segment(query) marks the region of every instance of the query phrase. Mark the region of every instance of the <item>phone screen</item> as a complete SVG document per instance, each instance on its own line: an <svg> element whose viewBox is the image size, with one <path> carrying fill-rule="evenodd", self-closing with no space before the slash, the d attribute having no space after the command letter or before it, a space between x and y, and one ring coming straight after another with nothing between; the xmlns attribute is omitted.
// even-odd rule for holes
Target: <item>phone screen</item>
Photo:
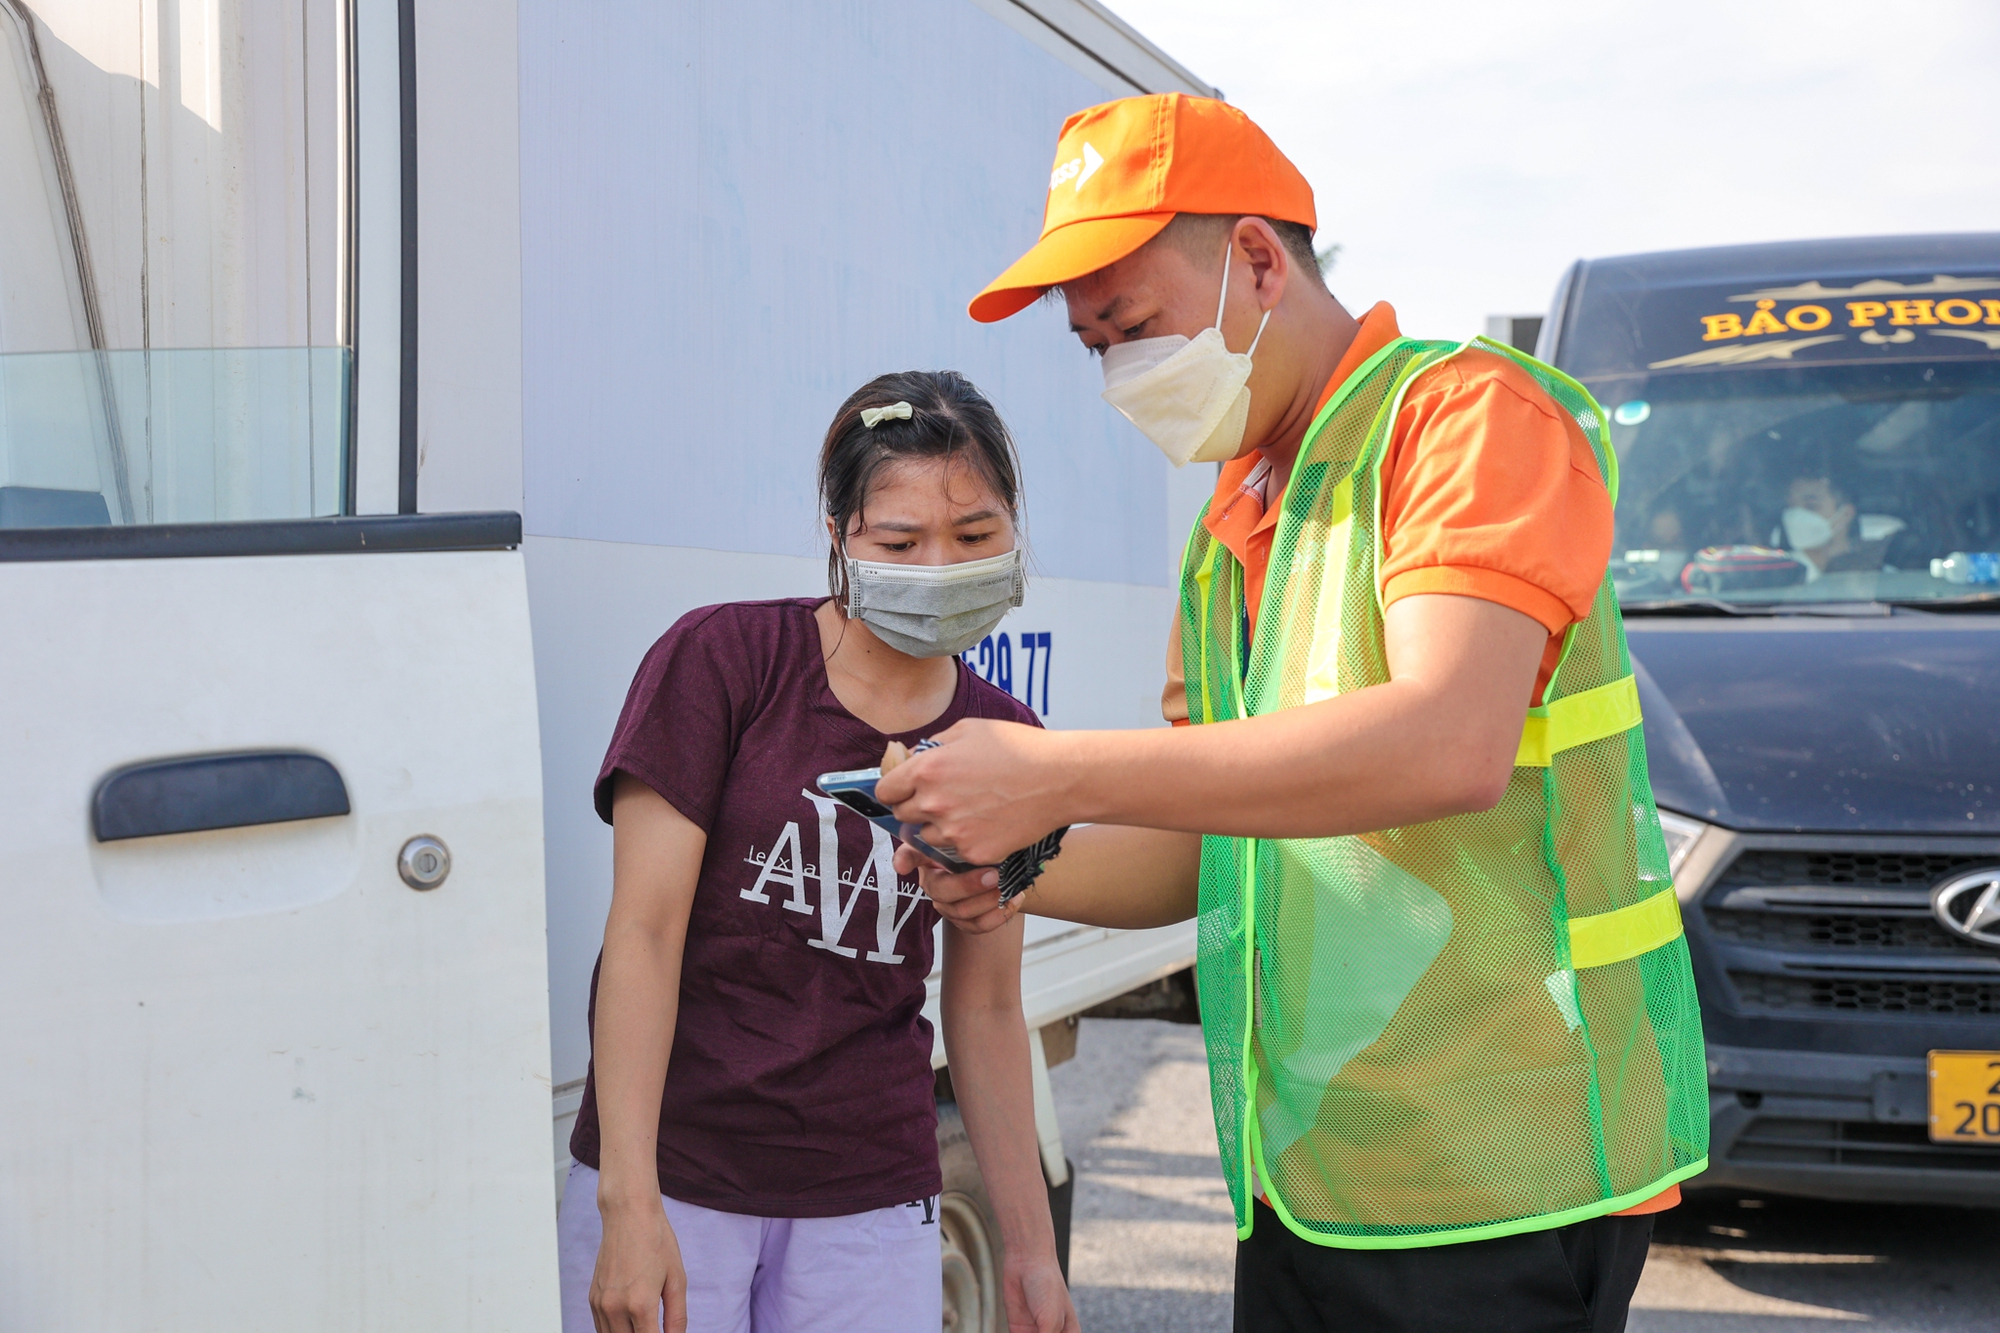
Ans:
<svg viewBox="0 0 2000 1333"><path fill-rule="evenodd" d="M892 811L865 792L851 788L837 790L833 794L835 799L866 817L873 819L891 815Z"/></svg>
<svg viewBox="0 0 2000 1333"><path fill-rule="evenodd" d="M919 836L917 826L904 824L896 819L892 810L873 796L872 789L881 776L878 769L866 769L821 774L818 780L820 790L948 868L956 872L962 872L972 867L958 860L952 849L932 847Z"/></svg>

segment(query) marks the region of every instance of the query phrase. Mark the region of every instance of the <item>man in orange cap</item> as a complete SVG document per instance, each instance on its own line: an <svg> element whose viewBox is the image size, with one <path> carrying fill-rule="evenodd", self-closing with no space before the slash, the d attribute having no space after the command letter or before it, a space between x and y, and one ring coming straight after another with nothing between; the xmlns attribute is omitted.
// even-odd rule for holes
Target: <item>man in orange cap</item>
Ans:
<svg viewBox="0 0 2000 1333"><path fill-rule="evenodd" d="M1607 575L1615 465L1599 408L1566 376L1504 347L1405 339L1386 303L1356 319L1326 290L1310 246L1316 219L1311 188L1268 138L1234 107L1177 94L1124 99L1071 116L1060 136L1040 241L970 303L975 320L999 320L1058 290L1077 338L1104 362L1105 396L1175 463L1221 462L1215 495L1189 539L1163 706L1174 730L1055 733L991 721L960 722L879 784L876 795L968 861L986 865L1064 825L1077 825L1029 893L1001 903L994 871L924 872L939 909L965 930L992 929L1017 910L1122 928L1199 918L1197 972L1223 1166L1238 1217L1237 1329L1621 1330L1657 1212L1706 1164L1707 1103L1698 1008L1640 740L1637 692Z"/></svg>

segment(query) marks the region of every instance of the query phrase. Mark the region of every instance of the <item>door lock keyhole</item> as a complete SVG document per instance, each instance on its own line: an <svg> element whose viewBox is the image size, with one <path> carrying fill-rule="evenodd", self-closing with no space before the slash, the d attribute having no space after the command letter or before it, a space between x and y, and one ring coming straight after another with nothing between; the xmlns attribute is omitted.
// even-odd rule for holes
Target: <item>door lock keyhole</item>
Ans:
<svg viewBox="0 0 2000 1333"><path fill-rule="evenodd" d="M439 839L429 835L419 835L410 839L403 845L398 858L398 871L404 882L414 890L424 891L439 887L450 872L451 860L449 851Z"/></svg>

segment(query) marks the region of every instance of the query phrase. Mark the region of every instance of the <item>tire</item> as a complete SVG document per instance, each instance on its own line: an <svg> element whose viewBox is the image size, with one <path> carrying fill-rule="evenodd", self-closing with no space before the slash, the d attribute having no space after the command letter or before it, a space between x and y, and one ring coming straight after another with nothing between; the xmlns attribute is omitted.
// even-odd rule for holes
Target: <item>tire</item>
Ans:
<svg viewBox="0 0 2000 1333"><path fill-rule="evenodd" d="M957 1106L950 1102L939 1102L937 1136L942 1182L939 1210L944 1290L943 1328L948 1333L1006 1333L1007 1324L1002 1287L1004 1248L997 1219ZM1060 1267L1067 1281L1074 1166L1068 1163L1071 1174L1064 1185L1048 1191Z"/></svg>
<svg viewBox="0 0 2000 1333"><path fill-rule="evenodd" d="M1070 1240L1073 1200L1076 1180L1074 1163L1065 1157L1067 1177L1063 1186L1049 1188L1049 1201L1060 1269L1066 1285L1069 1279Z"/></svg>

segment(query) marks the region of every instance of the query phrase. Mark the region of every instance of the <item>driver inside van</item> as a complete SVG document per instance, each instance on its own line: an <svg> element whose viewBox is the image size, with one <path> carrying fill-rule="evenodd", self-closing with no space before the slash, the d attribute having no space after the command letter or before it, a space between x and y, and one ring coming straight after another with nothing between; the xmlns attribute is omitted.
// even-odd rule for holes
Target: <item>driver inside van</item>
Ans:
<svg viewBox="0 0 2000 1333"><path fill-rule="evenodd" d="M1825 471L1816 470L1796 475L1789 485L1781 522L1784 544L1810 570L1810 577L1839 572L1876 572L1884 568L1884 554L1891 538L1905 526L1901 520L1885 515L1859 515L1849 488Z"/></svg>

